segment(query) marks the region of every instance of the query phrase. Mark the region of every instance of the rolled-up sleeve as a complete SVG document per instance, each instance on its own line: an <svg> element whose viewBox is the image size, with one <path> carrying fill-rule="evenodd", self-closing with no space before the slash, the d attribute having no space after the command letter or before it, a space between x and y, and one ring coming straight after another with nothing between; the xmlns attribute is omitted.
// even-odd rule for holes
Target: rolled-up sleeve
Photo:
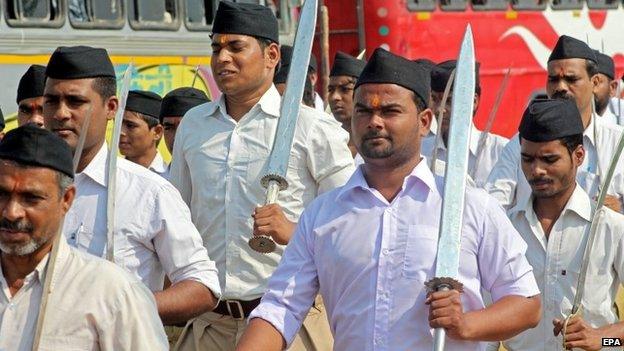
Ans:
<svg viewBox="0 0 624 351"><path fill-rule="evenodd" d="M489 198L486 205L486 209L483 232L479 249L479 268L482 278L482 285L491 295L494 302L506 296L515 295L528 297L538 295L539 289L533 274L533 270L525 255L527 246L523 239L513 226L503 210L494 199Z"/></svg>
<svg viewBox="0 0 624 351"><path fill-rule="evenodd" d="M272 324L282 335L288 346L292 343L304 319L313 303L319 288L318 277L313 251L313 237L305 211L300 220L296 231L285 251L280 263L268 283L268 289L262 299L260 304L252 313L249 319L260 318Z"/></svg>
<svg viewBox="0 0 624 351"><path fill-rule="evenodd" d="M203 245L199 232L191 221L190 211L187 206L182 200L178 192L169 183L160 187L160 191L155 196L154 202L153 221L154 229L157 234L153 239L154 245L164 270L172 283L188 280L196 281L203 284L212 291L215 296L220 297L221 293L216 265L209 257L207 251Z"/></svg>
<svg viewBox="0 0 624 351"><path fill-rule="evenodd" d="M319 116L313 127L308 133L306 142L307 148L307 165L312 176L318 184L318 195L340 186L344 185L351 176L355 169L353 157L348 147L349 135L336 121L329 120L330 116Z"/></svg>

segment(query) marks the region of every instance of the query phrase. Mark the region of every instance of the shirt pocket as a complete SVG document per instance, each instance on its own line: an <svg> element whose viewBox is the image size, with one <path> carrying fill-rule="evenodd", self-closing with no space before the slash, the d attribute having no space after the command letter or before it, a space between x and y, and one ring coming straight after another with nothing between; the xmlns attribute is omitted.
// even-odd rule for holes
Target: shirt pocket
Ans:
<svg viewBox="0 0 624 351"><path fill-rule="evenodd" d="M57 351L61 350L68 351L91 351L100 350L100 348L96 341L92 338L87 336L73 335L71 337L60 335L43 335L41 341L39 350L46 351Z"/></svg>
<svg viewBox="0 0 624 351"><path fill-rule="evenodd" d="M423 282L425 282L434 276L434 271L437 251L438 237L438 228L431 225L410 225L408 231L408 236L406 240L405 251L402 274L404 278L417 280Z"/></svg>

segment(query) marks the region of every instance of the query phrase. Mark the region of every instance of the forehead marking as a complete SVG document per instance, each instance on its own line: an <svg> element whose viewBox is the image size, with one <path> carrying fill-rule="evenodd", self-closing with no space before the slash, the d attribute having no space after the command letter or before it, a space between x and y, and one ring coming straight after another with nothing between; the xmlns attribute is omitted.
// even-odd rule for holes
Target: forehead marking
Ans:
<svg viewBox="0 0 624 351"><path fill-rule="evenodd" d="M380 95L374 94L371 100L371 104L373 108L379 108L381 104L381 100L379 96Z"/></svg>

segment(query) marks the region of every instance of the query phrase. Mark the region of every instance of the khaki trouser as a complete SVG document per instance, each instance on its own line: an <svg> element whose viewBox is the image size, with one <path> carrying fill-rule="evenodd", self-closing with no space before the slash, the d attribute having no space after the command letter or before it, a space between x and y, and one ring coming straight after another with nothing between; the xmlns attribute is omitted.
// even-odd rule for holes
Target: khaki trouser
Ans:
<svg viewBox="0 0 624 351"><path fill-rule="evenodd" d="M230 316L209 312L198 317L187 324L174 349L178 351L234 351L237 343L247 327L247 320L237 321ZM324 306L320 297L317 296L315 303L306 317L294 341L288 350L295 351L331 351L333 347L333 340Z"/></svg>

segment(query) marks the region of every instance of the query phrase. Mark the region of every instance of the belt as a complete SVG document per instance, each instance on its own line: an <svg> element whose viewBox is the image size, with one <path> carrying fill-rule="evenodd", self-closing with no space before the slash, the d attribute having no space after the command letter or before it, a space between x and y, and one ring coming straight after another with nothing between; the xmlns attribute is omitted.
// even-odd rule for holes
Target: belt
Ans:
<svg viewBox="0 0 624 351"><path fill-rule="evenodd" d="M261 299L259 298L254 300L249 301L235 300L221 300L212 312L224 315L230 316L236 320L243 320L247 318L251 313L259 304Z"/></svg>

